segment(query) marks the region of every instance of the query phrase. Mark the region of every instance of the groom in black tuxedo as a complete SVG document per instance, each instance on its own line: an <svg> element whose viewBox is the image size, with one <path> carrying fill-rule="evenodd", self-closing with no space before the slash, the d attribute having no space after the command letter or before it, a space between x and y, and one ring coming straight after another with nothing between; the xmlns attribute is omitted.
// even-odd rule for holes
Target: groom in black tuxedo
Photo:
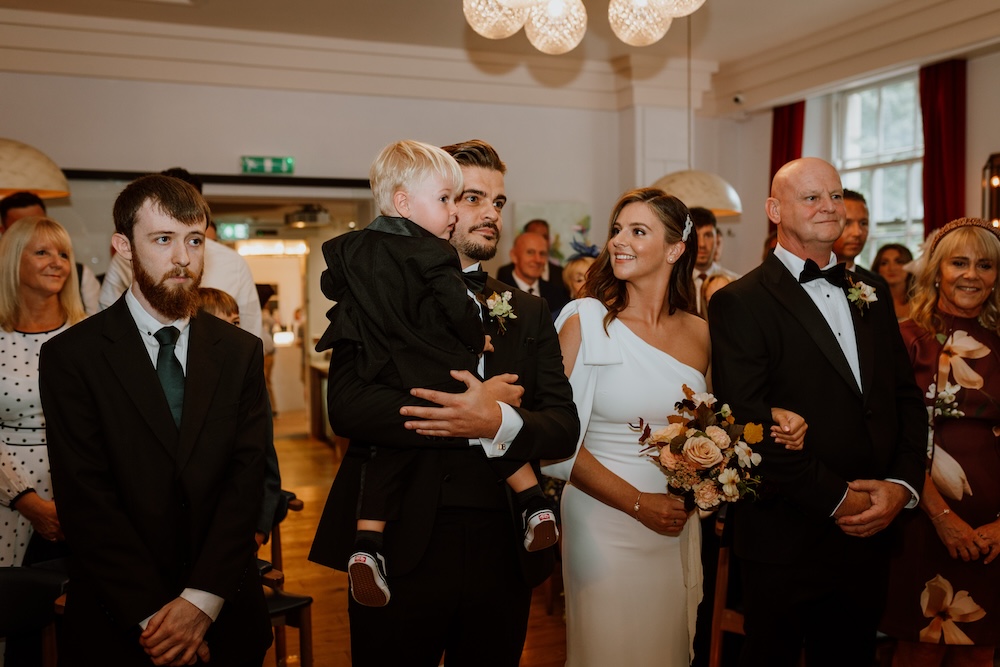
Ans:
<svg viewBox="0 0 1000 667"><path fill-rule="evenodd" d="M343 571L354 548L356 508L369 446L417 447L422 451L409 475L399 520L387 523L383 543L392 598L385 607L363 607L349 597L352 663L357 667L396 665L436 667L444 654L446 666L517 666L526 634L532 587L542 582L553 570L553 549L527 553L522 544L520 517L513 512L508 485L491 472L486 455L535 463L541 458L565 458L573 453L579 432L579 422L548 307L544 301L477 273L477 280L485 279L484 296L511 290L514 319L507 318L503 334L494 318L483 322L496 351L484 355L483 383L466 370L461 375L469 389L456 395L414 389L414 395L361 381L355 370L353 348L333 348L329 384L329 413L334 431L352 440L332 487L310 554L310 560ZM444 148L461 164L465 187L457 203L458 219L451 241L467 274L494 256L502 225L505 167L491 146L476 140Z"/></svg>
<svg viewBox="0 0 1000 667"><path fill-rule="evenodd" d="M890 294L883 283L872 284L876 295L850 298L848 289L865 281L837 264L832 249L845 224L843 192L838 172L822 159L806 158L787 163L775 176L765 209L778 228L778 247L757 269L718 292L711 300L709 318L713 351L713 381L716 394L731 407L739 421L764 422L765 440L756 447L763 457L758 471L763 481L757 501L739 503L734 520L734 548L743 568L746 640L740 666L795 666L804 646L808 666L872 665L877 625L885 599L891 521L903 509L915 506L924 478L927 415L897 325ZM803 451L787 451L767 437L771 405L800 413L810 425Z"/></svg>

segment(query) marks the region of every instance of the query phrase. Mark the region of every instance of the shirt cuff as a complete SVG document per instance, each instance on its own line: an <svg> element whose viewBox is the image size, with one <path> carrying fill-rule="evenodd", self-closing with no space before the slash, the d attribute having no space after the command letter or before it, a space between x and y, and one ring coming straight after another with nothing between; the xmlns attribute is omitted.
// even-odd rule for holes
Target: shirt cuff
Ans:
<svg viewBox="0 0 1000 667"><path fill-rule="evenodd" d="M503 456L508 450L510 445L517 436L524 425L523 419L512 406L498 401L501 411L501 424L494 438L482 438L471 440L469 444L477 444L482 446L488 458L495 458Z"/></svg>
<svg viewBox="0 0 1000 667"><path fill-rule="evenodd" d="M843 496L832 511L829 516L834 517L847 496L849 491L849 486L844 492Z"/></svg>
<svg viewBox="0 0 1000 667"><path fill-rule="evenodd" d="M897 479L887 478L886 481L895 483L901 485L911 493L911 500L903 507L906 509L911 509L917 506L919 502L919 493L905 481Z"/></svg>
<svg viewBox="0 0 1000 667"><path fill-rule="evenodd" d="M190 588L185 588L179 596L195 606L208 616L214 623L221 611L224 602L223 598L202 590ZM140 627L144 630L155 613L139 622Z"/></svg>

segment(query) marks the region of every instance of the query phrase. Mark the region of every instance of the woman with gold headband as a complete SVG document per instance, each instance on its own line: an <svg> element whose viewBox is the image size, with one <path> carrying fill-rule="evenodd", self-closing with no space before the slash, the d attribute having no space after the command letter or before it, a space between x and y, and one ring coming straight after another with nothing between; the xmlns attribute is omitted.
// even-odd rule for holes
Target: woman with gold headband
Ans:
<svg viewBox="0 0 1000 667"><path fill-rule="evenodd" d="M925 388L930 424L927 473L920 500L920 510L902 515L902 542L892 562L888 603L881 630L898 640L893 666L916 667L934 665L991 667L1000 632L1000 562L994 562L1000 554L1000 357L1000 295L997 290L1000 265L1000 230L978 218L961 218L942 227L931 244L911 302L911 319L900 324L919 385Z"/></svg>

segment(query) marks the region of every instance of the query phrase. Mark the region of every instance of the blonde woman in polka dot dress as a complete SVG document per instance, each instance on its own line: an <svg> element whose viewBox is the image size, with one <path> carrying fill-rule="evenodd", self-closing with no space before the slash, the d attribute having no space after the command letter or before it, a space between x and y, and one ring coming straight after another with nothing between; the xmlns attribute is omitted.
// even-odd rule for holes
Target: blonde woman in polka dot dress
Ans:
<svg viewBox="0 0 1000 667"><path fill-rule="evenodd" d="M45 423L38 394L38 356L41 345L85 316L80 296L69 234L56 221L42 217L28 217L13 223L0 238L0 568L21 565L33 532L50 541L61 540L62 536L52 496L45 433Z"/></svg>

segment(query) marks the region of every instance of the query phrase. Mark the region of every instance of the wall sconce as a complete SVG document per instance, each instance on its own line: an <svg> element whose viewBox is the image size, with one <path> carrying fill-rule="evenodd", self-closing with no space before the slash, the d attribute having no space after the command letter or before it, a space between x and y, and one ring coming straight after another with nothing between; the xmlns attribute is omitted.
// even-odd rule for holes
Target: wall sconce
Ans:
<svg viewBox="0 0 1000 667"><path fill-rule="evenodd" d="M991 222L994 227L1000 227L1000 152L989 156L983 171L983 199L982 214L983 218Z"/></svg>

